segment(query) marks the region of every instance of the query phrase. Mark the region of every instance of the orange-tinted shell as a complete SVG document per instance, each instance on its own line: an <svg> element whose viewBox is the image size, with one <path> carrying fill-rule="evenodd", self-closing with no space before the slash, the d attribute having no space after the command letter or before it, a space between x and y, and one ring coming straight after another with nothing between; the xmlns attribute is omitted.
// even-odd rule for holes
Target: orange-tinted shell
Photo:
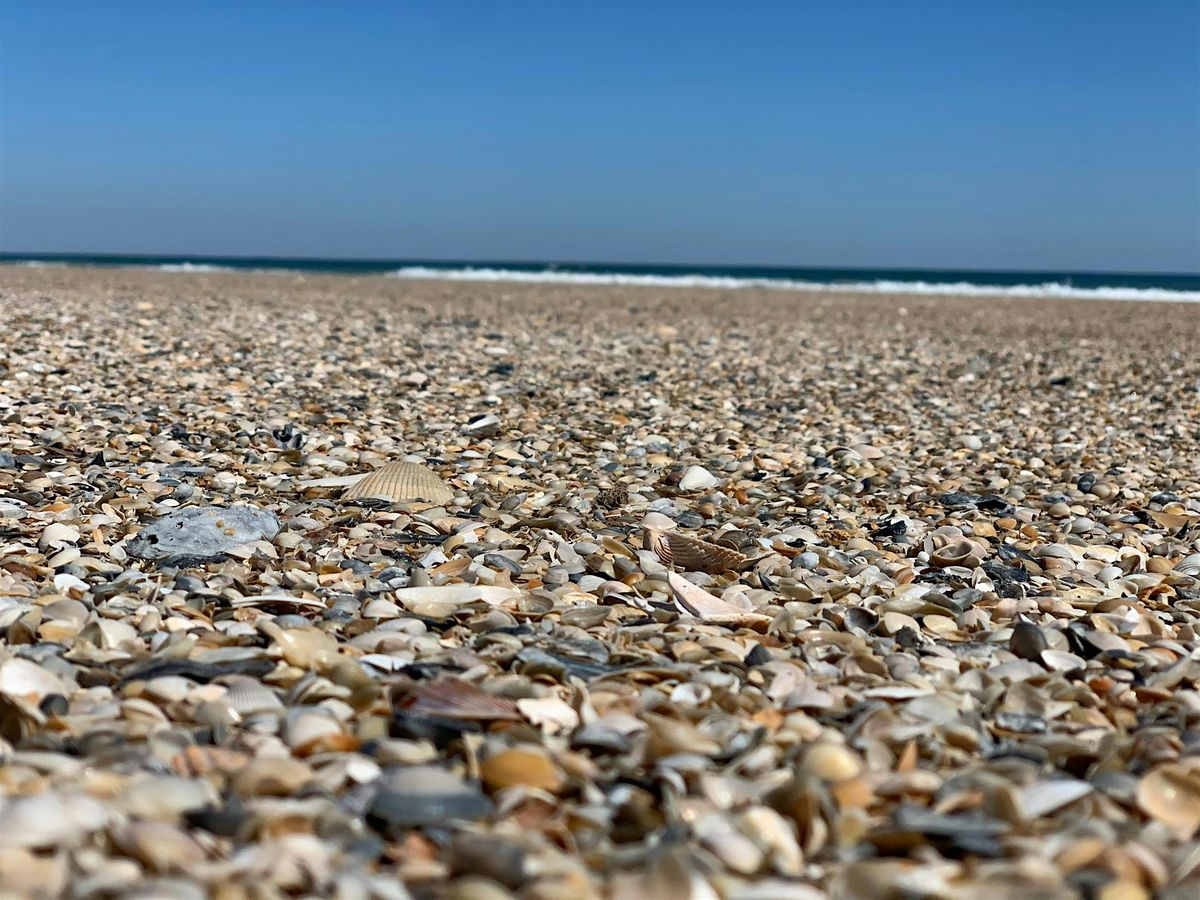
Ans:
<svg viewBox="0 0 1200 900"><path fill-rule="evenodd" d="M345 500L376 498L381 498L394 501L425 501L435 503L447 503L453 499L454 493L434 472L422 465L403 461L398 461L383 466L348 488L343 496Z"/></svg>

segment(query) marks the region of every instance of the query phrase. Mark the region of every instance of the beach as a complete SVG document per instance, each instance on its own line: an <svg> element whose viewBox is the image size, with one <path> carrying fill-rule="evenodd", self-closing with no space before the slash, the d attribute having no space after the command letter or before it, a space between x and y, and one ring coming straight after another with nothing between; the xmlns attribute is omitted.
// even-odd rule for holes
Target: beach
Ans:
<svg viewBox="0 0 1200 900"><path fill-rule="evenodd" d="M1194 898L1200 881L1200 304L312 275L0 266L0 884L14 896L552 898L624 897L753 900L914 896L945 898ZM358 477L401 460L425 467L407 495L355 494ZM152 539L138 533L187 509L206 514Z"/></svg>

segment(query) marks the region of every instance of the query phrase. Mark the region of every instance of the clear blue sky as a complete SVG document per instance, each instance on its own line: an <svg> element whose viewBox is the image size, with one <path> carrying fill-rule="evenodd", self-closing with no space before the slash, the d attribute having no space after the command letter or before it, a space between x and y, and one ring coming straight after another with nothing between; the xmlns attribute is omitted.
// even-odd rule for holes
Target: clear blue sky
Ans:
<svg viewBox="0 0 1200 900"><path fill-rule="evenodd" d="M1200 271L1200 0L1120 2L579 2L35 2L0 0L0 250L477 259L537 259L766 264Z"/></svg>

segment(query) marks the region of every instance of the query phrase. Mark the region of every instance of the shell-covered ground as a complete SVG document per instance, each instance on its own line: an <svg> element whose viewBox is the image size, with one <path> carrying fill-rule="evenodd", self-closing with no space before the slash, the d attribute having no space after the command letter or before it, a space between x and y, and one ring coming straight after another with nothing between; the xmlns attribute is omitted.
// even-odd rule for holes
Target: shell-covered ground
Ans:
<svg viewBox="0 0 1200 900"><path fill-rule="evenodd" d="M1200 306L401 281L396 279L3 267L0 280L0 885L9 896L204 898L730 898L1195 898L1200 882ZM404 459L435 473L421 500L345 495L352 477Z"/></svg>

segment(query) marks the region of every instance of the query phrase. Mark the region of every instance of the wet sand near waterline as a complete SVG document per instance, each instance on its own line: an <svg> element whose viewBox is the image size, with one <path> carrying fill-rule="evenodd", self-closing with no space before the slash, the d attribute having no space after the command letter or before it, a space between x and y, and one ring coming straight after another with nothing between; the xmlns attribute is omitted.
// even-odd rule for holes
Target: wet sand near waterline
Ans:
<svg viewBox="0 0 1200 900"><path fill-rule="evenodd" d="M666 885L689 897L886 896L915 878L936 896L1191 896L1200 866L1200 670L1194 626L1200 614L1200 305L409 281L380 278L0 267L0 469L0 882L24 889L244 897L292 892L465 897L662 896ZM245 504L273 512L280 531L215 562L139 559L125 551L135 533L176 509ZM423 460L457 495L447 505L343 503L340 489L301 483L358 474L406 456ZM707 573L662 559L660 531L718 545L745 563Z"/></svg>

